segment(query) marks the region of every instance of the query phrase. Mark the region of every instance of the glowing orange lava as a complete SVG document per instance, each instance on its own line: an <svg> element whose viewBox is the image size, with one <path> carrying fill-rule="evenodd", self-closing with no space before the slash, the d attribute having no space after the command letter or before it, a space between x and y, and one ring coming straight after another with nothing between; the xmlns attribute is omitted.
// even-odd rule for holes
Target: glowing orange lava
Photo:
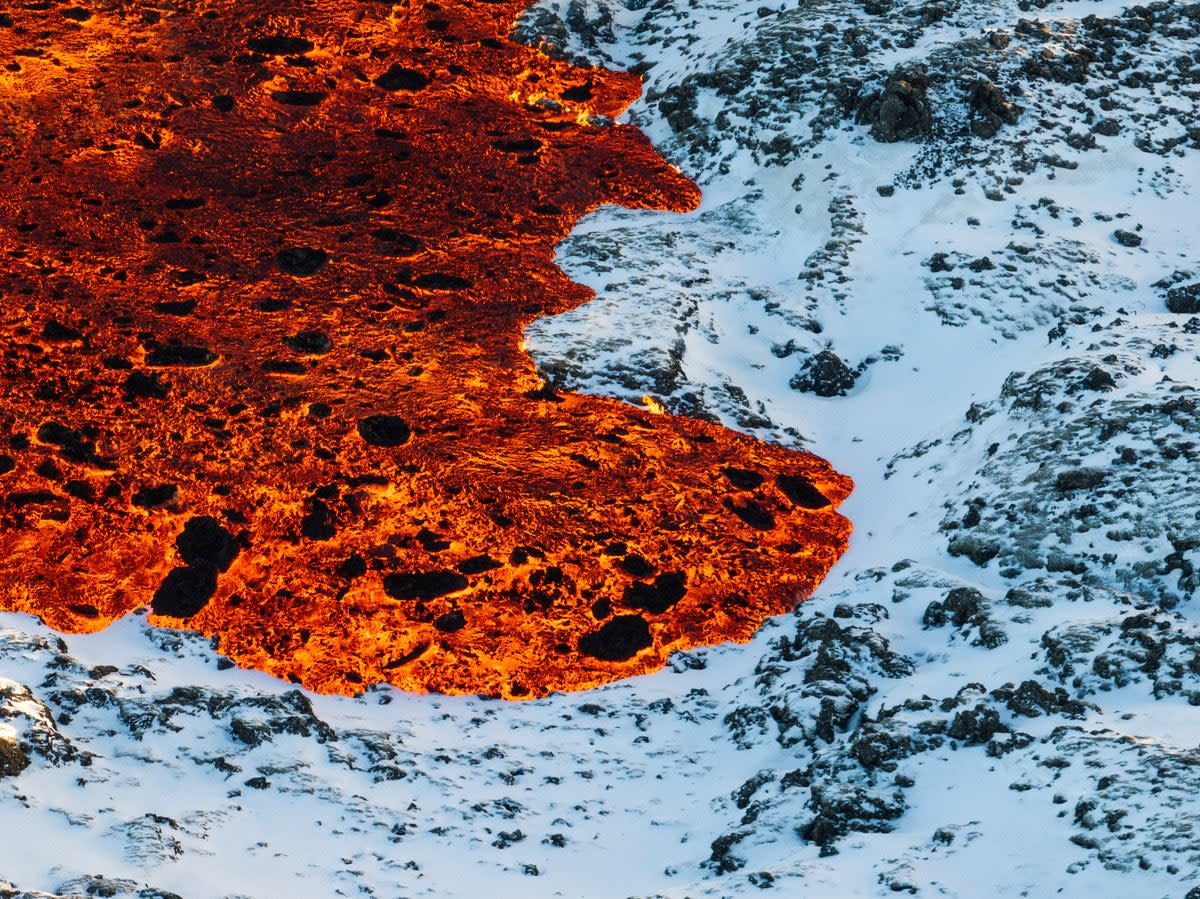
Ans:
<svg viewBox="0 0 1200 899"><path fill-rule="evenodd" d="M506 40L522 0L405 5L370 2L105 2L89 6L19 3L0 22L0 608L33 613L61 631L93 631L148 603L154 624L218 635L223 654L318 691L353 693L380 680L408 689L523 697L587 687L662 666L670 650L749 638L765 617L785 611L810 592L845 548L850 525L834 511L851 484L819 458L759 442L715 425L545 388L519 340L532 319L569 310L591 297L553 265L553 249L580 217L601 203L683 211L695 207L699 193L631 127L609 124L641 91L636 75L578 69Z"/></svg>

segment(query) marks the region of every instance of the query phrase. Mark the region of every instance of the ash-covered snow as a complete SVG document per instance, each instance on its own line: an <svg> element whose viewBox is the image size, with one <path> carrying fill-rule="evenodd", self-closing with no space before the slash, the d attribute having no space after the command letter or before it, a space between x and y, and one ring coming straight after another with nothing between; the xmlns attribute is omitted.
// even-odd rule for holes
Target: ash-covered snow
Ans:
<svg viewBox="0 0 1200 899"><path fill-rule="evenodd" d="M60 637L21 615L0 618L0 896L503 896L522 897L931 896L1200 897L1200 515L1195 468L1200 451L1200 4L1083 0L738 2L734 0L544 0L521 20L520 37L556 53L645 73L647 94L629 116L706 191L701 212L684 217L602 208L560 248L563 268L598 291L593 303L530 328L526 339L547 376L561 386L665 405L822 454L858 482L843 510L857 525L850 552L813 599L768 624L752 644L677 655L670 671L589 692L518 704L372 690L355 699L313 696L225 663L206 641L127 620L96 636Z"/></svg>

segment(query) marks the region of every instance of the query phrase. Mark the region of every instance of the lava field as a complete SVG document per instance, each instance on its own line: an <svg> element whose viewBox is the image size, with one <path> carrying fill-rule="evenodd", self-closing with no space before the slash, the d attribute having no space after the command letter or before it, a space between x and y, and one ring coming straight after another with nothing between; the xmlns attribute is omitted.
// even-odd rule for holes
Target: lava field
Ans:
<svg viewBox="0 0 1200 899"><path fill-rule="evenodd" d="M568 311L592 297L555 267L554 249L581 217L602 204L681 212L697 207L700 192L632 127L612 121L641 93L638 75L577 68L507 39L524 3L222 2L105 3L18 2L0 22L0 190L0 608L31 613L58 630L85 633L149 605L152 623L217 637L222 655L317 691L354 694L379 681L412 690L524 697L587 687L660 668L672 650L749 638L762 622L807 596L846 547L850 524L835 511L852 484L821 459L661 410L553 390L522 348L522 330L536 318Z"/></svg>

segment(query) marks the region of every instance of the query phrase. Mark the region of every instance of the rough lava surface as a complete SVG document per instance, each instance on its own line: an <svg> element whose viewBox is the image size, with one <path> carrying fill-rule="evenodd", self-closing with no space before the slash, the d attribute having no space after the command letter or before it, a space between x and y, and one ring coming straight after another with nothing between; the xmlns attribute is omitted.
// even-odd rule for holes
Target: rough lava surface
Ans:
<svg viewBox="0 0 1200 899"><path fill-rule="evenodd" d="M311 696L221 660L204 637L150 627L134 614L98 636L61 636L21 615L5 616L2 810L22 831L0 843L0 864L16 895L330 896L879 896L1195 899L1200 893L1196 824L1200 817L1200 614L1196 609L1200 257L1194 213L1200 181L1200 6L1115 0L955 2L576 2L537 4L518 26L523 41L569 58L645 73L646 94L628 116L704 190L698 216L656 215L605 207L587 218L559 248L558 261L598 298L527 329L527 342L550 385L660 403L833 458L857 485L841 509L857 526L849 551L809 602L767 624L750 645L675 653L666 671L593 690L512 705L463 697L417 697L379 686L355 698Z"/></svg>
<svg viewBox="0 0 1200 899"><path fill-rule="evenodd" d="M611 122L641 92L638 76L574 67L507 39L522 3L463 1L444 6L320 3L302 8L228 1L159 9L148 6L23 6L0 31L0 92L10 114L0 135L0 336L0 608L33 613L61 631L94 631L147 604L156 623L217 635L228 657L315 690L352 694L382 680L408 689L530 697L656 670L674 649L749 638L764 620L808 596L845 547L850 524L834 511L851 484L814 455L608 398L563 394L546 385L521 346L523 328L539 316L570 310L591 296L556 267L552 251L580 216L605 203L686 211L698 202L697 187L656 153L636 127Z"/></svg>

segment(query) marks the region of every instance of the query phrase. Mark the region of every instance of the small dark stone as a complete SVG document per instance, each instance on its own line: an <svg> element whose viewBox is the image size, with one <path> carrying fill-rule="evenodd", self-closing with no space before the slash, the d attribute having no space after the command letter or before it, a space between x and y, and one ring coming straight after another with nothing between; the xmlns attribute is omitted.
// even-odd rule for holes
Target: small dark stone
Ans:
<svg viewBox="0 0 1200 899"><path fill-rule="evenodd" d="M35 468L35 472L42 477L51 480L61 480L62 474L60 470L53 460L45 459Z"/></svg>
<svg viewBox="0 0 1200 899"><path fill-rule="evenodd" d="M364 441L373 446L386 447L394 447L403 445L408 441L411 435L411 429L405 421L397 416L382 414L377 414L361 419L358 424L358 432Z"/></svg>
<svg viewBox="0 0 1200 899"><path fill-rule="evenodd" d="M769 530L775 527L776 523L774 517L760 504L751 500L739 504L728 499L724 501L725 506L744 522L754 528L761 530Z"/></svg>
<svg viewBox="0 0 1200 899"><path fill-rule="evenodd" d="M977 136L986 138L994 136L1004 124L1016 125L1023 109L1010 101L1001 89L989 80L979 79L972 85L968 99L968 105L974 114L971 124L971 129Z"/></svg>
<svg viewBox="0 0 1200 899"><path fill-rule="evenodd" d="M373 230L370 235L385 246L380 250L384 255L395 256L410 256L419 251L424 246L420 240L412 236L390 228Z"/></svg>
<svg viewBox="0 0 1200 899"><path fill-rule="evenodd" d="M191 314L196 308L198 304L196 300L192 299L178 301L160 301L155 304L156 311L174 316L183 317Z"/></svg>
<svg viewBox="0 0 1200 899"><path fill-rule="evenodd" d="M131 501L134 506L149 508L162 505L174 499L178 492L177 486L173 484L164 484L152 487L143 487L134 492Z"/></svg>
<svg viewBox="0 0 1200 899"><path fill-rule="evenodd" d="M1168 290L1166 296L1166 306L1170 312L1180 314L1193 314L1200 313L1200 282L1197 283L1175 287Z"/></svg>
<svg viewBox="0 0 1200 899"><path fill-rule="evenodd" d="M330 257L324 250L305 246L285 248L277 254L276 261L280 270L287 274L298 277L305 277L313 275L325 267Z"/></svg>
<svg viewBox="0 0 1200 899"><path fill-rule="evenodd" d="M47 422L40 426L37 432L37 438L39 442L58 446L67 446L80 444L83 436L77 431L56 422Z"/></svg>
<svg viewBox="0 0 1200 899"><path fill-rule="evenodd" d="M34 490L30 491L17 491L8 495L7 500L8 504L18 507L29 505L46 505L54 503L61 498L52 491L42 490Z"/></svg>
<svg viewBox="0 0 1200 899"><path fill-rule="evenodd" d="M505 139L493 141L492 146L496 149L509 153L526 154L534 153L541 149L543 142L535 138L524 138L522 139Z"/></svg>
<svg viewBox="0 0 1200 899"><path fill-rule="evenodd" d="M154 398L158 399L165 398L169 392L169 385L162 381L157 373L147 373L135 371L126 378L123 387L127 396L132 397Z"/></svg>
<svg viewBox="0 0 1200 899"><path fill-rule="evenodd" d="M393 599L427 599L434 598L461 590L468 586L467 578L457 572L446 570L429 572L410 572L389 574L383 578L383 589Z"/></svg>
<svg viewBox="0 0 1200 899"><path fill-rule="evenodd" d="M207 202L206 197L177 197L169 199L164 204L168 209L177 210L189 210L203 207Z"/></svg>
<svg viewBox="0 0 1200 899"><path fill-rule="evenodd" d="M90 10L80 7L73 7L62 10L62 14L64 17L77 22L84 22L90 20L94 14Z"/></svg>
<svg viewBox="0 0 1200 899"><path fill-rule="evenodd" d="M440 631L449 633L459 630L466 625L465 617L462 611L458 609L455 609L435 619L433 623L434 627Z"/></svg>
<svg viewBox="0 0 1200 899"><path fill-rule="evenodd" d="M198 516L187 521L183 530L176 540L176 546L180 556L188 565L207 565L219 571L226 571L239 553L240 547L233 535L228 531L212 516Z"/></svg>
<svg viewBox="0 0 1200 899"><path fill-rule="evenodd" d="M1122 246L1130 248L1136 248L1142 244L1142 238L1137 233L1121 229L1117 229L1113 234L1114 239Z"/></svg>
<svg viewBox="0 0 1200 899"><path fill-rule="evenodd" d="M0 778L17 776L31 765L29 757L11 737L0 737Z"/></svg>
<svg viewBox="0 0 1200 899"><path fill-rule="evenodd" d="M469 575L478 574L501 567L501 563L486 554L476 556L468 559L458 564L457 568L461 573Z"/></svg>
<svg viewBox="0 0 1200 899"><path fill-rule="evenodd" d="M313 330L305 330L283 338L283 343L296 352L308 355L323 355L331 351L333 346L331 339L324 333Z"/></svg>
<svg viewBox="0 0 1200 899"><path fill-rule="evenodd" d="M856 119L859 123L870 124L872 137L881 142L893 142L914 139L928 134L932 128L933 119L931 105L927 97L929 83L927 71L923 66L897 67L890 75L883 89L863 98L857 108Z"/></svg>
<svg viewBox="0 0 1200 899"><path fill-rule="evenodd" d="M638 582L627 586L623 592L622 601L625 606L657 614L663 613L680 601L686 594L686 579L684 573L670 572L658 576L652 583Z"/></svg>
<svg viewBox="0 0 1200 899"><path fill-rule="evenodd" d="M154 346L146 356L146 364L155 367L202 367L212 364L218 357L207 347L195 345L167 344Z"/></svg>
<svg viewBox="0 0 1200 899"><path fill-rule="evenodd" d="M581 653L605 661L622 661L630 659L641 650L651 646L653 642L647 621L641 615L621 615L610 620L597 630L580 638L578 646Z"/></svg>
<svg viewBox="0 0 1200 899"><path fill-rule="evenodd" d="M226 94L212 96L211 100L212 104L219 112L226 113L230 112L234 108L235 102L233 97Z"/></svg>
<svg viewBox="0 0 1200 899"><path fill-rule="evenodd" d="M367 570L367 563L359 554L354 553L339 565L336 571L337 575L342 578L348 580L353 580L365 574Z"/></svg>
<svg viewBox="0 0 1200 899"><path fill-rule="evenodd" d="M636 554L630 554L623 558L620 564L622 569L633 576L641 578L646 578L654 575L655 571L654 567L648 563L646 559L640 555Z"/></svg>
<svg viewBox="0 0 1200 899"><path fill-rule="evenodd" d="M311 510L302 520L300 530L302 535L309 539L317 541L325 541L333 538L337 532L333 514L327 505L319 499L313 499Z"/></svg>
<svg viewBox="0 0 1200 899"><path fill-rule="evenodd" d="M14 470L16 466L16 461L12 456L5 454L0 454L0 475L6 474Z"/></svg>
<svg viewBox="0 0 1200 899"><path fill-rule="evenodd" d="M273 36L249 39L246 44L252 51L271 55L300 55L315 49L312 42L302 38L282 36Z"/></svg>
<svg viewBox="0 0 1200 899"><path fill-rule="evenodd" d="M831 503L812 483L802 476L796 475L781 474L776 477L776 483L779 488L792 503L802 508L814 510L828 507Z"/></svg>
<svg viewBox="0 0 1200 899"><path fill-rule="evenodd" d="M752 490L757 488L764 482L764 476L760 473L731 466L723 467L722 472L732 485L741 490Z"/></svg>
<svg viewBox="0 0 1200 899"><path fill-rule="evenodd" d="M965 709L957 712L946 733L953 739L959 740L968 745L976 745L986 743L997 733L1008 733L1011 729L1001 721L997 711L982 705L978 705L971 709Z"/></svg>
<svg viewBox="0 0 1200 899"><path fill-rule="evenodd" d="M151 603L155 614L181 618L191 617L203 609L217 590L217 570L213 565L203 562L173 569L166 577L155 593Z"/></svg>
<svg viewBox="0 0 1200 899"><path fill-rule="evenodd" d="M804 392L809 392L822 397L844 396L853 388L858 376L842 359L830 350L826 349L808 358L797 375L790 380L789 385L794 389Z"/></svg>
<svg viewBox="0 0 1200 899"><path fill-rule="evenodd" d="M1080 468L1060 472L1057 476L1055 482L1056 489L1062 492L1068 492L1083 489L1091 489L1102 485L1106 480L1106 474L1103 470L1092 468Z"/></svg>
<svg viewBox="0 0 1200 899"><path fill-rule="evenodd" d="M473 282L461 277L444 273L429 273L418 276L412 281L413 285L421 289L443 291L450 291L463 290L473 286Z"/></svg>
<svg viewBox="0 0 1200 899"><path fill-rule="evenodd" d="M81 339L82 335L77 329L67 326L55 320L50 320L45 323L42 332L42 337L47 340L54 342L69 342Z"/></svg>
<svg viewBox="0 0 1200 899"><path fill-rule="evenodd" d="M64 486L65 491L71 496L85 502L93 502L95 499L95 491L91 484L85 481L77 480L68 480Z"/></svg>
<svg viewBox="0 0 1200 899"><path fill-rule="evenodd" d="M562 91L560 95L561 99L571 102L580 102L592 99L593 93L591 82L584 83L586 84L573 86Z"/></svg>
<svg viewBox="0 0 1200 899"><path fill-rule="evenodd" d="M1086 389L1096 391L1108 391L1116 388L1116 382L1109 372L1097 366L1092 368L1082 382L1082 386Z"/></svg>
<svg viewBox="0 0 1200 899"><path fill-rule="evenodd" d="M388 91L417 91L426 87L430 82L426 76L418 71L393 64L387 71L375 79L375 84L382 89Z"/></svg>

